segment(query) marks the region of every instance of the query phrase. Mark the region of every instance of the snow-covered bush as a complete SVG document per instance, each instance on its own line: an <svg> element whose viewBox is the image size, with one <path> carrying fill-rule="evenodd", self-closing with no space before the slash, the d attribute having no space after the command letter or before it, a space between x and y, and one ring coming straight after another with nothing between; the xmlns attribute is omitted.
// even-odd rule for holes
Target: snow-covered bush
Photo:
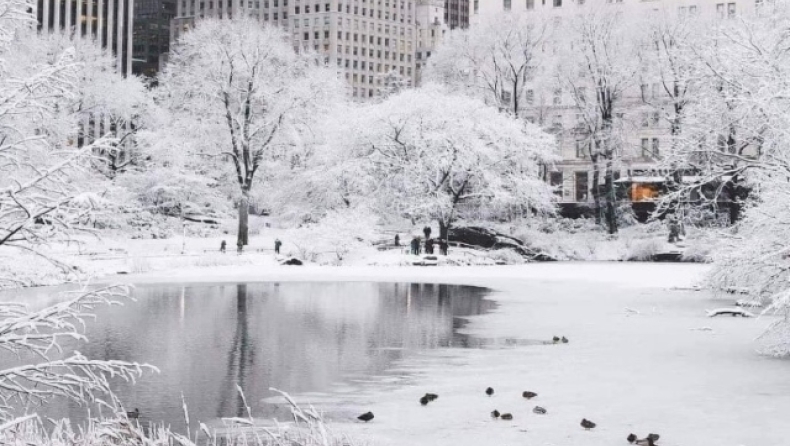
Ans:
<svg viewBox="0 0 790 446"><path fill-rule="evenodd" d="M331 211L318 222L309 224L302 227L289 231L288 240L282 240L296 247L300 257L304 260L324 263L341 264L349 252L356 248L370 244L376 237L375 231L376 219L368 209L347 209Z"/></svg>
<svg viewBox="0 0 790 446"><path fill-rule="evenodd" d="M655 255L662 252L666 245L664 239L656 238L652 238L650 239L641 239L630 242L626 247L626 251L623 257L623 260L632 261L647 261L652 260Z"/></svg>
<svg viewBox="0 0 790 446"><path fill-rule="evenodd" d="M508 249L501 249L489 252L489 257L493 259L495 262L503 264L514 265L526 263L526 260L519 254L512 250Z"/></svg>

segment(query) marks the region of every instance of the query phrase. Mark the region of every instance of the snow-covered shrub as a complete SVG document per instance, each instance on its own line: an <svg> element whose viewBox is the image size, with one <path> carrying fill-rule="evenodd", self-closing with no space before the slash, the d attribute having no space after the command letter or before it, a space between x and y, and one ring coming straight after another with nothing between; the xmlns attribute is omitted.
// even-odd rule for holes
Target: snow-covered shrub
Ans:
<svg viewBox="0 0 790 446"><path fill-rule="evenodd" d="M151 271L151 262L145 257L135 256L130 258L128 262L129 266L129 270L133 273L145 273Z"/></svg>
<svg viewBox="0 0 790 446"><path fill-rule="evenodd" d="M718 245L717 235L719 231L710 229L706 230L702 230L694 228L688 228L687 238L684 240L685 248L682 255L682 261L693 262L699 262L706 263L712 261L713 257Z"/></svg>
<svg viewBox="0 0 790 446"><path fill-rule="evenodd" d="M313 262L340 264L352 249L369 244L376 238L375 230L376 220L372 213L366 209L350 209L329 211L319 222L310 224L288 232L288 240L283 240L284 243L289 243L296 247L301 259Z"/></svg>
<svg viewBox="0 0 790 446"><path fill-rule="evenodd" d="M636 240L632 242L626 248L627 250L624 255L623 260L632 261L647 261L652 260L653 256L661 252L665 248L665 243L663 239L651 238L652 239Z"/></svg>
<svg viewBox="0 0 790 446"><path fill-rule="evenodd" d="M510 265L521 264L525 263L527 261L521 255L512 250L508 249L500 249L489 252L489 257L498 263L506 264Z"/></svg>

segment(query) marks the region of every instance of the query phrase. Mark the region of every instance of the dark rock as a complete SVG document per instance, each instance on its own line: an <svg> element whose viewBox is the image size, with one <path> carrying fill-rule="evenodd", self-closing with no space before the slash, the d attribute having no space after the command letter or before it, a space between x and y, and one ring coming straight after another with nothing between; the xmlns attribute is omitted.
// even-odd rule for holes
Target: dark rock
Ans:
<svg viewBox="0 0 790 446"><path fill-rule="evenodd" d="M284 261L280 261L281 265L301 266L304 264L301 260L295 258L291 258L289 259Z"/></svg>
<svg viewBox="0 0 790 446"><path fill-rule="evenodd" d="M556 260L547 255L527 246L519 239L486 228L470 226L471 227L462 227L450 228L448 235L448 241L490 250L505 249L509 249L530 260L537 261L552 261Z"/></svg>

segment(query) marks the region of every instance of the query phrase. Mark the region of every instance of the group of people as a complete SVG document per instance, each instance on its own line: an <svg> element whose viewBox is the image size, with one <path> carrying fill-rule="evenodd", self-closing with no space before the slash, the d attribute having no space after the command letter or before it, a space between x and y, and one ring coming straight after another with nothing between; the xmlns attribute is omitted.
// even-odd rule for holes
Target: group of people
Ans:
<svg viewBox="0 0 790 446"><path fill-rule="evenodd" d="M425 236L424 250L426 254L434 254L435 246L438 245L440 253L446 256L448 252L448 245L447 240L441 239L436 241L430 237L432 231L430 227L427 226L422 229ZM422 250L422 244L419 236L414 236L411 241L409 246L410 248L410 254L415 255L420 255ZM400 237L396 233L395 238L395 246L400 246Z"/></svg>
<svg viewBox="0 0 790 446"><path fill-rule="evenodd" d="M280 254L280 250L282 243L277 237L274 243L274 248L275 254ZM227 245L225 240L221 240L220 252L225 254ZM237 245L237 254L242 254L243 246L240 240Z"/></svg>

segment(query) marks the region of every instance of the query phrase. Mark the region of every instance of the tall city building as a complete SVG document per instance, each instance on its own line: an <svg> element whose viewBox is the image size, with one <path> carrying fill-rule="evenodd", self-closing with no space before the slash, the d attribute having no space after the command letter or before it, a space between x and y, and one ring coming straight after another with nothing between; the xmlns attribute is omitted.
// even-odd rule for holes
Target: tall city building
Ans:
<svg viewBox="0 0 790 446"><path fill-rule="evenodd" d="M349 84L352 97L358 100L370 99L383 94L385 77L400 76L412 86L419 82L418 53L422 59L435 47L444 31L444 0L177 0L176 15L171 27L171 37L173 41L194 24L195 20L206 17L229 18L243 14L249 14L264 22L280 26L291 35L294 47L310 49L323 54L327 62L334 64Z"/></svg>
<svg viewBox="0 0 790 446"><path fill-rule="evenodd" d="M52 30L66 30L82 36L90 36L94 38L104 47L111 50L116 56L116 70L126 76L132 72L132 25L134 14L134 0L38 0L37 13L39 28L43 33Z"/></svg>
<svg viewBox="0 0 790 446"><path fill-rule="evenodd" d="M620 99L615 119L621 133L622 153L617 160L614 175L618 183L624 186L631 201L648 203L658 195L667 173L657 171L657 161L672 142L669 123L662 117L661 108L671 106L658 77L651 78L649 71L640 75ZM554 171L549 173L547 180L556 187L560 202L571 204L592 202L593 169L588 150L589 139L583 119L571 92L545 81L526 92L528 105L523 113L525 119L534 122L556 136L562 160L558 162ZM753 12L762 0L653 0L600 0L595 4L590 0L471 0L471 27L487 19L496 20L495 15L505 13L530 15L539 13L544 21L547 17L557 23L572 15L583 14L586 8L603 6L623 9L628 16L661 13L679 20L686 16L706 15L724 20ZM508 101L511 96L510 92L502 91L503 100ZM547 42L548 47L556 46L556 42Z"/></svg>
<svg viewBox="0 0 790 446"><path fill-rule="evenodd" d="M150 78L155 76L161 69L161 59L163 54L167 54L169 50L170 34L170 23L176 13L176 0L135 0L135 8L133 32L133 41L132 72L137 75L143 75Z"/></svg>
<svg viewBox="0 0 790 446"><path fill-rule="evenodd" d="M445 6L444 21L451 30L453 29L460 28L464 29L469 26L470 0L445 0Z"/></svg>

